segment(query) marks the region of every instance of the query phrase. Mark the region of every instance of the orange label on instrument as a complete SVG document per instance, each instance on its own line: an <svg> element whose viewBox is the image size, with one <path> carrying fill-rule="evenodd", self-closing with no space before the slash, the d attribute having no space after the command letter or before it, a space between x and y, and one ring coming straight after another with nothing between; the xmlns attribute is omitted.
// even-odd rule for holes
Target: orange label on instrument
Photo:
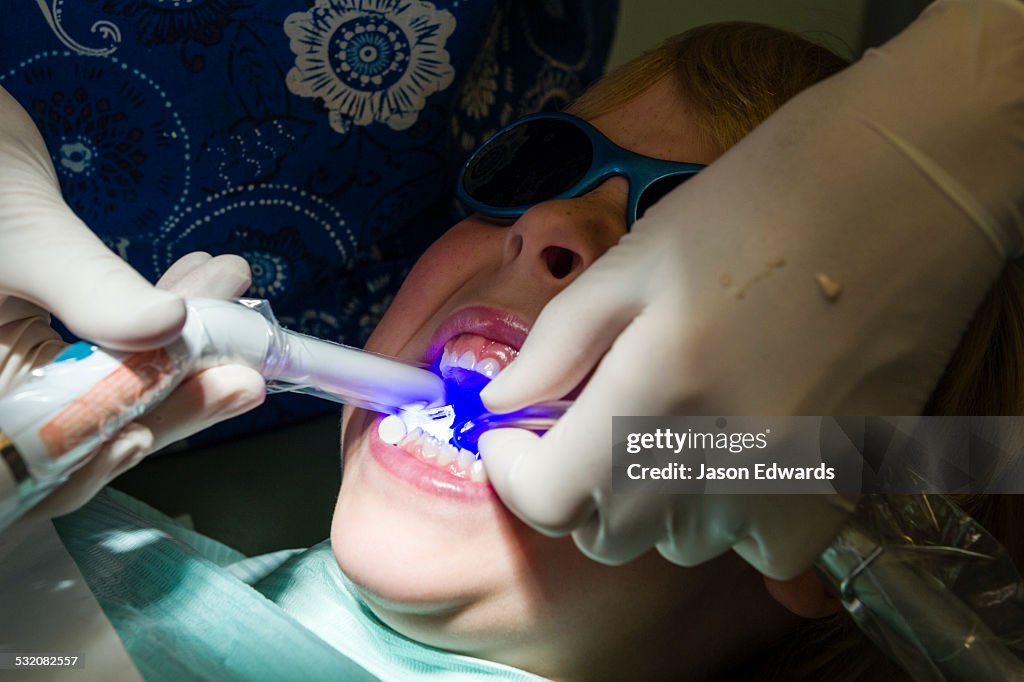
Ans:
<svg viewBox="0 0 1024 682"><path fill-rule="evenodd" d="M64 408L40 429L38 435L49 451L51 457L56 459L92 436L109 422L115 420L127 410L145 399L146 394L159 387L163 379L169 375L172 369L171 358L163 348L133 354L125 358L116 369Z"/></svg>

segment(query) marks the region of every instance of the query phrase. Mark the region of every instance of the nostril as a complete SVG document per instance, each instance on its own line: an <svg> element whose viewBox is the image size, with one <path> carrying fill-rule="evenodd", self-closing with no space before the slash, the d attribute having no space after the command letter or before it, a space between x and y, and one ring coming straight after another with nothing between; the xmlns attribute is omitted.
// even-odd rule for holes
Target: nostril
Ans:
<svg viewBox="0 0 1024 682"><path fill-rule="evenodd" d="M545 248L542 252L542 256L550 273L557 279L564 278L574 271L578 266L582 264L582 260L580 256L571 250L555 246Z"/></svg>

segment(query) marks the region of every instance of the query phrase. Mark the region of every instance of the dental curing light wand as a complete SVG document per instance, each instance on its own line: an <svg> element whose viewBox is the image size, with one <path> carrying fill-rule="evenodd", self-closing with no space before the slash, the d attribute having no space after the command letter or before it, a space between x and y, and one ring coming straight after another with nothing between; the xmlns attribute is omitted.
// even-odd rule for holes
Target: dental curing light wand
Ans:
<svg viewBox="0 0 1024 682"><path fill-rule="evenodd" d="M28 378L0 399L0 532L55 488L88 459L100 444L114 436L121 428L161 402L187 377L209 367L232 364L244 365L261 373L276 389L305 392L326 399L390 413L443 405L446 390L440 377L422 366L288 331L279 326L265 301L188 299L186 323L179 338L161 349L134 353L107 351L84 342L71 345L49 364L32 371Z"/></svg>

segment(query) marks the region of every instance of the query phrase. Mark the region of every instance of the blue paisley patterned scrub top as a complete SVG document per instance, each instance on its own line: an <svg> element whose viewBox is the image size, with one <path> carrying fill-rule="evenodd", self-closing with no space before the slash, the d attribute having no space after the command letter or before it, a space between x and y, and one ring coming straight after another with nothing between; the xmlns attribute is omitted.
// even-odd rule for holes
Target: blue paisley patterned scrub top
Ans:
<svg viewBox="0 0 1024 682"><path fill-rule="evenodd" d="M489 134L523 114L561 108L603 69L617 10L616 0L201 0L27 0L9 8L0 27L0 84L23 105L43 134L68 204L111 248L153 281L179 257L194 250L240 254L252 265L253 281L249 296L269 299L278 318L292 329L353 345L364 343L417 256L457 218L453 189L458 166ZM259 410L216 428L215 438L277 425L337 408L309 397L275 395Z"/></svg>

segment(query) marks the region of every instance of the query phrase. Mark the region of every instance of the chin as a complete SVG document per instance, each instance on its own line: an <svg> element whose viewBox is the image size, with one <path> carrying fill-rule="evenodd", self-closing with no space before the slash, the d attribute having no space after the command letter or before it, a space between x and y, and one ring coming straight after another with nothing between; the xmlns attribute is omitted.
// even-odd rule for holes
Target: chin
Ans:
<svg viewBox="0 0 1024 682"><path fill-rule="evenodd" d="M462 653L485 655L497 633L526 628L525 610L509 609L509 604L522 603L521 595L530 592L530 572L524 570L531 547L530 536L542 537L514 518L495 497L452 498L419 484L419 479L397 476L371 452L369 428L376 428L377 416L357 410L346 423L343 483L333 519L331 541L338 564L376 615L389 626L421 642Z"/></svg>
<svg viewBox="0 0 1024 682"><path fill-rule="evenodd" d="M502 605L516 601L513 595L519 590L509 582L503 583L496 577L506 572L502 567L491 563L486 553L445 551L443 544L451 539L414 524L406 523L407 531L395 532L388 514L379 510L338 504L332 530L332 547L339 566L354 585L360 598L380 620L398 632L421 643L462 654L497 660L511 633L531 630L529 619Z"/></svg>

